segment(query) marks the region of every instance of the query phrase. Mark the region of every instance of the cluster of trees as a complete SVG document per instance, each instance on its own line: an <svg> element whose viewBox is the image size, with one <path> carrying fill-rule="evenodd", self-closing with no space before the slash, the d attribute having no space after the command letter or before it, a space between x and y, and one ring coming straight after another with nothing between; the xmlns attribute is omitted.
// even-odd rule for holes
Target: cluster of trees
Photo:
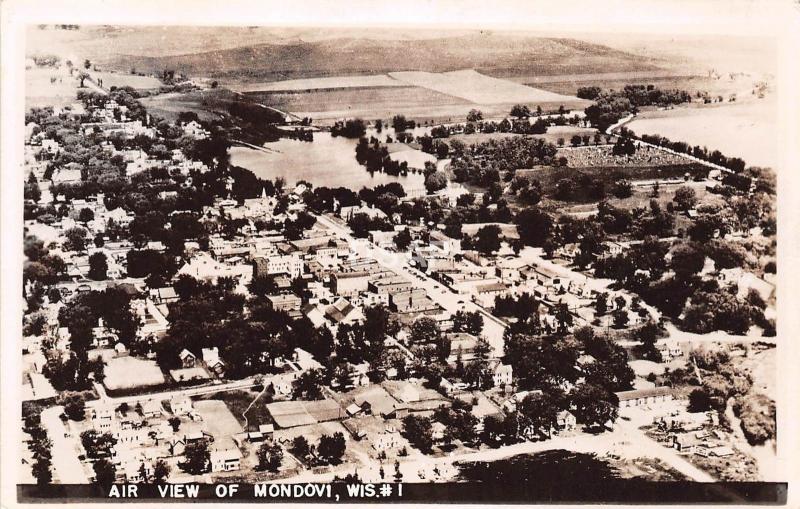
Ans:
<svg viewBox="0 0 800 509"><path fill-rule="evenodd" d="M121 287L110 287L105 290L77 293L67 305L60 308L58 318L60 326L68 329L70 336L70 355L65 359L60 351L47 352L47 361L43 370L55 388L62 390L68 389L79 390L86 388L90 381L87 374L93 373L94 379L101 382L104 376L102 359L88 360L88 353L93 341L93 329L98 325L98 320L102 319L105 326L115 333L121 343L129 347L135 342L140 324L130 305L132 296Z"/></svg>
<svg viewBox="0 0 800 509"><path fill-rule="evenodd" d="M294 456L308 463L316 466L323 465L335 465L340 464L346 451L346 440L344 436L341 432L336 432L331 435L322 434L316 446L309 444L307 439L303 436L299 436L294 438L290 451Z"/></svg>
<svg viewBox="0 0 800 509"><path fill-rule="evenodd" d="M630 389L634 376L628 364L627 353L609 338L595 335L591 328L585 327L576 330L573 336L535 336L524 334L508 334L506 338L505 362L512 365L521 389L542 392L531 396L531 400L520 405L517 410L541 432L548 432L554 422L554 417L551 412L573 409L577 419L588 426L600 426L617 418L618 401L613 392ZM577 360L582 351L594 357L594 361L578 369ZM581 374L584 381L574 386Z"/></svg>
<svg viewBox="0 0 800 509"><path fill-rule="evenodd" d="M340 136L347 138L353 138L353 139L362 137L366 132L366 124L363 119L357 118L349 119L345 121L338 121L331 127L331 135L335 137Z"/></svg>
<svg viewBox="0 0 800 509"><path fill-rule="evenodd" d="M27 444L32 453L34 462L32 466L32 472L39 485L51 484L52 480L52 441L48 436L46 431L41 424L41 415L38 413L30 413L24 416L23 431L31 437Z"/></svg>
<svg viewBox="0 0 800 509"><path fill-rule="evenodd" d="M586 108L585 115L592 125L603 131L618 121L627 114L637 112L639 107L653 105L661 106L691 102L691 94L682 90L663 90L651 85L627 85L621 90L612 90L602 91L595 87L580 87L578 91L579 97L594 100L594 104Z"/></svg>
<svg viewBox="0 0 800 509"><path fill-rule="evenodd" d="M462 157L454 157L451 163L451 168L456 180L460 182L467 182L484 187L488 187L493 183L500 182L500 172L509 172L513 174L517 169L526 168L531 168L537 165L549 165L554 163L557 150L556 146L539 138L517 137L511 137L498 140L494 139L472 146Z"/></svg>
<svg viewBox="0 0 800 509"><path fill-rule="evenodd" d="M409 170L407 161L398 162L390 157L387 146L381 144L377 138L371 137L369 141L364 137L360 137L355 149L357 163L365 166L370 173L379 172L384 172L390 175L406 175Z"/></svg>

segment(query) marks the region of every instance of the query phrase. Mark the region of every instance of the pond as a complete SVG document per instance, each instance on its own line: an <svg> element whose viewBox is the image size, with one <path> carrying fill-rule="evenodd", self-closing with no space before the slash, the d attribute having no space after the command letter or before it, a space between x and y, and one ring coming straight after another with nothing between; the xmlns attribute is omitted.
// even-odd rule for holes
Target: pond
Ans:
<svg viewBox="0 0 800 509"><path fill-rule="evenodd" d="M410 196L424 193L424 179L422 173L410 173L406 176L392 176L382 173L371 174L355 161L355 146L358 140L339 137L332 137L328 132L316 132L312 143L289 139L282 139L276 142L266 143L263 151L247 147L235 146L230 148L230 163L251 170L260 178L272 180L281 176L289 185L303 179L318 187L346 187L354 190L394 182L400 182ZM380 138L384 142L386 130Z"/></svg>

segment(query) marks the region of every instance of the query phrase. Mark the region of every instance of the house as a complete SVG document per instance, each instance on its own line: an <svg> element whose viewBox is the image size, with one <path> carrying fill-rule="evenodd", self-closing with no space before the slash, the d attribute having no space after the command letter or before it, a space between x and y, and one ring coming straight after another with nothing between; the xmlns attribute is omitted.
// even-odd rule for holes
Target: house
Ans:
<svg viewBox="0 0 800 509"><path fill-rule="evenodd" d="M618 392L616 394L619 400L619 404L620 408L633 407L657 404L673 400L675 392L673 388L667 387L657 387L650 389L633 390Z"/></svg>
<svg viewBox="0 0 800 509"><path fill-rule="evenodd" d="M239 470L241 466L240 464L242 455L238 448L234 444L210 451L211 472L227 472Z"/></svg>
<svg viewBox="0 0 800 509"><path fill-rule="evenodd" d="M562 410L557 416L557 427L558 429L567 431L575 429L577 426L577 421L575 415L567 410Z"/></svg>
<svg viewBox="0 0 800 509"><path fill-rule="evenodd" d="M186 349L184 349L180 352L179 357L183 368L190 368L194 367L197 361L197 357L193 353Z"/></svg>
<svg viewBox="0 0 800 509"><path fill-rule="evenodd" d="M274 433L274 424L261 424L260 426L259 424L258 432L262 434L265 438L269 438L270 439L273 437Z"/></svg>
<svg viewBox="0 0 800 509"><path fill-rule="evenodd" d="M672 444L673 448L680 452L689 453L693 453L697 449L700 444L700 440L690 434L677 434L672 437L673 439Z"/></svg>
<svg viewBox="0 0 800 509"><path fill-rule="evenodd" d="M116 414L114 405L110 403L101 403L92 407L90 411L90 417L94 429L100 432L110 432L116 421Z"/></svg>
<svg viewBox="0 0 800 509"><path fill-rule="evenodd" d="M512 384L513 380L513 370L511 365L507 365L502 363L498 363L492 371L492 379L495 387L503 386Z"/></svg>
<svg viewBox="0 0 800 509"><path fill-rule="evenodd" d="M161 401L152 399L147 401L142 404L142 413L145 418L154 418L163 415L164 411Z"/></svg>
<svg viewBox="0 0 800 509"><path fill-rule="evenodd" d="M193 408L193 404L191 399L185 395L180 397L176 397L170 400L170 407L173 414L177 416L182 415L186 415L192 412Z"/></svg>

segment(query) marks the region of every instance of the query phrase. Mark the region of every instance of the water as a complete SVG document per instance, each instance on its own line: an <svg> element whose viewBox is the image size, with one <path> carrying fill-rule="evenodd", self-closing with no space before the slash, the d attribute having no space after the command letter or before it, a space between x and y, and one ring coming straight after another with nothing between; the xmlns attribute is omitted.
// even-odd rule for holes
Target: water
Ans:
<svg viewBox="0 0 800 509"><path fill-rule="evenodd" d="M424 193L424 179L421 173L410 173L406 176L392 176L381 173L371 174L355 161L355 147L357 140L340 137L332 137L328 132L316 132L312 143L288 139L284 139L263 145L269 152L262 151L246 147L235 146L230 148L231 164L249 169L261 178L273 180L278 177L284 178L289 185L304 179L317 187L346 187L354 190L394 182L402 183L408 194ZM385 142L387 131L385 130L378 138Z"/></svg>

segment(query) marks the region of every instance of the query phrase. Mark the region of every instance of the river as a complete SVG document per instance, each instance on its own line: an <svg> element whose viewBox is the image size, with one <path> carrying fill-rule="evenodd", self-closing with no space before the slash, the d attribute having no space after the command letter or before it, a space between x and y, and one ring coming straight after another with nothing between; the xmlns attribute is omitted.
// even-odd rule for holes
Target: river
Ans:
<svg viewBox="0 0 800 509"><path fill-rule="evenodd" d="M341 186L355 190L393 182L401 183L409 195L424 193L424 178L420 172L410 173L406 176L392 176L382 173L371 174L355 161L355 146L358 140L332 136L327 132L316 132L313 143L287 139L264 144L265 151L241 146L232 146L229 151L231 164L249 169L259 177L265 179L284 178L289 185L304 179L315 186L337 187ZM395 134L390 130L385 130L379 137L384 142L387 134ZM428 156L418 151L413 151L415 155ZM367 132L368 137L375 132Z"/></svg>

